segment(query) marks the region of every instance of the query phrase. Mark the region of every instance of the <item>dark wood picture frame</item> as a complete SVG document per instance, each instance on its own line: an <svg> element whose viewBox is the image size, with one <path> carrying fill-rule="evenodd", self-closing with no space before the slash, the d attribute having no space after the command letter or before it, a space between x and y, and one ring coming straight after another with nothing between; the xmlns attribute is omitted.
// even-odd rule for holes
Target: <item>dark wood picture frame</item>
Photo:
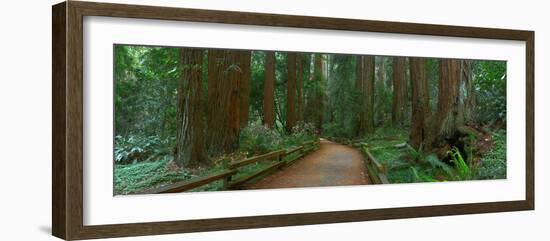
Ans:
<svg viewBox="0 0 550 241"><path fill-rule="evenodd" d="M528 210L534 210L534 38L534 31L451 26L347 19L237 12L189 9L87 2L69 1L53 5L52 24L52 102L53 106L52 121L52 231L54 236L69 240L178 233L253 228L347 222L482 213ZM123 18L135 18L271 26L391 33L524 41L526 45L526 157L525 200L482 203L393 208L275 215L143 223L87 226L83 224L83 16L103 16Z"/></svg>

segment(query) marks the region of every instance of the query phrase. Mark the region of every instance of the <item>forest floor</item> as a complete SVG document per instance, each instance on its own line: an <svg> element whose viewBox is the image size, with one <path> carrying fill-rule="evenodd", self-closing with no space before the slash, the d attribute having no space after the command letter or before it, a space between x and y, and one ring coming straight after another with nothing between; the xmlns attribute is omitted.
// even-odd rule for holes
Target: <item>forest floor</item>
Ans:
<svg viewBox="0 0 550 241"><path fill-rule="evenodd" d="M368 177L366 172L362 154L356 149L322 139L318 150L306 156L292 165L269 176L262 179L256 183L247 186L242 189L262 189L275 188L306 187L333 186L340 185L355 185L368 184Z"/></svg>

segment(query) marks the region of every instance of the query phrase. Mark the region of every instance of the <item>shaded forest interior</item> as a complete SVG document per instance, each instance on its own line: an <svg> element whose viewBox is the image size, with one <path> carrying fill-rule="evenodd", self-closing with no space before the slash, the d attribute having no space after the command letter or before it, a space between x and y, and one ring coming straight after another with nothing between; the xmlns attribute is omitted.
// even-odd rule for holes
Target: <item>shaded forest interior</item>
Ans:
<svg viewBox="0 0 550 241"><path fill-rule="evenodd" d="M506 61L496 61L309 53L115 45L115 151L115 194L129 194L221 170L232 161L289 147L320 137L339 143L358 141L365 143L371 151L388 169L388 178L391 183L399 183L506 178ZM213 183L195 191L217 190L220 184ZM269 163L248 166L251 172Z"/></svg>

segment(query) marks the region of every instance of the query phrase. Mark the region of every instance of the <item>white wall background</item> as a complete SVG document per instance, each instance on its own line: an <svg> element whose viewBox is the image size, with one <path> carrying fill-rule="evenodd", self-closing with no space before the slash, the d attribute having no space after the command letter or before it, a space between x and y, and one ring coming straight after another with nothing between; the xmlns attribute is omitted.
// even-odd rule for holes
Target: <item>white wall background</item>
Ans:
<svg viewBox="0 0 550 241"><path fill-rule="evenodd" d="M550 29L548 25L550 18L545 1L528 0L518 1L486 1L464 0L459 1L415 0L388 0L372 2L344 0L279 0L270 2L259 0L196 0L166 0L153 2L196 8L263 12L383 20L536 30L536 149L540 151L536 155L536 211L397 220L245 230L158 236L154 240L183 240L196 241L237 240L241 241L252 240L417 240L548 240L550 233L548 226L550 219L550 174L546 174L550 167L550 159L544 155L544 148L549 142L545 135L550 134L549 127L544 125L550 121L550 114L544 104L550 100L548 96L550 73L545 67L550 65ZM51 5L58 1L5 1L0 11L0 111L0 182L2 192L0 207L0 240L57 240L50 235L51 205L51 37ZM153 237L123 238L123 240L151 240ZM128 0L135 3L148 1Z"/></svg>

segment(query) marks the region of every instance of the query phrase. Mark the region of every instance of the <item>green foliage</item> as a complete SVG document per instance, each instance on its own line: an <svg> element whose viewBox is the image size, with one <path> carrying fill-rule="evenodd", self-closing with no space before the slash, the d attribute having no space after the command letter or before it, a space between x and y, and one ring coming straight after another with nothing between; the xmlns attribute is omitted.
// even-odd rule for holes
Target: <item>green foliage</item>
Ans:
<svg viewBox="0 0 550 241"><path fill-rule="evenodd" d="M376 56L375 59L376 76L375 78L374 93L375 103L374 101L375 119L375 123L383 124L391 122L391 118L393 98L393 84L392 80L393 66L393 61L391 57ZM385 79L384 80L378 78L380 71L384 72L383 74ZM381 70L380 67L382 66L378 63L384 61L385 68Z"/></svg>
<svg viewBox="0 0 550 241"><path fill-rule="evenodd" d="M439 181L428 175L426 174L418 171L414 166L411 166L410 169L412 174L413 180L413 182L434 182Z"/></svg>
<svg viewBox="0 0 550 241"><path fill-rule="evenodd" d="M360 107L359 103L360 94L355 85L356 79L356 75L355 71L356 67L356 57L348 55L332 55L331 61L330 76L328 80L328 106L325 115L329 121L323 124L323 134L329 137L334 137L351 138L355 136L355 122L354 113L358 112Z"/></svg>
<svg viewBox="0 0 550 241"><path fill-rule="evenodd" d="M454 175L454 171L452 167L446 163L440 160L439 159L436 154L430 154L426 156L426 162L430 165L432 169L436 169L441 170L448 176L451 177Z"/></svg>
<svg viewBox="0 0 550 241"><path fill-rule="evenodd" d="M321 124L323 136L350 139L361 139L375 156L389 169L388 178L392 183L409 182L426 182L450 180L495 179L506 178L506 134L503 130L493 134L494 148L482 156L478 166L471 158L476 155L474 137L464 148L464 154L454 147L450 152L451 165L421 147L417 150L411 147L397 148L396 144L407 143L410 130L389 127L393 91L391 87L392 69L392 59L377 57L376 72L384 71L387 82L375 81L375 113L376 131L366 136L356 136L355 130L361 98L356 86L356 56L336 54L302 54L302 63L303 95L304 123L300 123L289 133L284 132L287 103L288 59L286 52L276 52L275 57L275 129L265 128L261 123L263 111L263 84L265 76L265 51L253 51L251 57L251 85L249 113L249 123L240 133L240 152L250 156L290 147L312 139L317 131L311 123ZM178 48L115 45L114 49L115 121L115 190L117 194L130 193L219 170L231 160L224 157L210 157L214 159L224 159L203 170L173 170L166 167L171 158L175 143L177 86L181 72ZM472 67L475 97L474 121L481 123L506 122L506 61L474 61ZM429 108L436 111L439 79L439 60L431 58L427 60L426 72L430 99ZM203 100L205 107L208 95L208 55L205 49L203 63ZM243 167L243 174L252 173L266 166L269 161ZM221 186L221 182L216 182L193 191L218 190ZM315 56L322 56L324 73L314 68ZM380 70L380 60L385 61L384 69Z"/></svg>
<svg viewBox="0 0 550 241"><path fill-rule="evenodd" d="M123 164L133 163L143 161L148 161L152 159L162 159L167 160L172 158L171 151L175 141L174 138L161 139L157 136L141 137L143 136L130 136L127 138L120 136L116 136L115 141L114 158L115 162Z"/></svg>
<svg viewBox="0 0 550 241"><path fill-rule="evenodd" d="M150 136L166 137L175 132L176 124L176 86L180 75L179 58L179 50L175 48L167 48L135 46L115 45L115 134L122 136L140 136L144 138Z"/></svg>
<svg viewBox="0 0 550 241"><path fill-rule="evenodd" d="M467 164L462 156L462 155L457 147L453 147L448 153L449 154L451 158L451 162L454 163L455 167L456 173L457 174L455 178L459 180L469 180L473 178L473 171L471 170L471 166Z"/></svg>
<svg viewBox="0 0 550 241"><path fill-rule="evenodd" d="M501 131L494 132L492 136L494 146L491 150L483 155L481 161L480 166L478 171L479 179L506 179L506 132L503 130L499 130Z"/></svg>
<svg viewBox="0 0 550 241"><path fill-rule="evenodd" d="M184 180L190 177L189 173L185 171L170 171L167 167L168 160L163 161L147 162L125 165L116 165L114 171L115 191L115 195L137 193L147 189Z"/></svg>
<svg viewBox="0 0 550 241"><path fill-rule="evenodd" d="M278 131L274 130L262 125L260 121L256 121L251 123L245 128L241 131L240 140L240 150L246 153L251 156L266 153L279 148L282 144L282 140L281 135Z"/></svg>
<svg viewBox="0 0 550 241"><path fill-rule="evenodd" d="M246 155L251 156L262 154L269 152L299 145L304 142L314 139L313 130L313 126L310 124L300 124L294 127L289 135L284 132L268 128L260 123L262 122L258 120L249 123L249 125L241 131L240 140L240 150L246 153Z"/></svg>
<svg viewBox="0 0 550 241"><path fill-rule="evenodd" d="M252 120L261 119L263 111L263 93L265 73L265 67L264 69L265 61L265 51L253 51L251 59L251 81L250 104L250 114L249 118Z"/></svg>
<svg viewBox="0 0 550 241"><path fill-rule="evenodd" d="M474 115L478 122L493 122L497 120L501 120L506 121L506 81L507 77L506 72L506 62L502 61L485 61L475 61L473 65L473 77L475 86L476 100L475 115Z"/></svg>
<svg viewBox="0 0 550 241"><path fill-rule="evenodd" d="M409 155L413 161L421 163L423 163L425 162L427 153L426 154L423 150L423 144L422 142L418 150L415 149L407 143L406 146L409 153Z"/></svg>

